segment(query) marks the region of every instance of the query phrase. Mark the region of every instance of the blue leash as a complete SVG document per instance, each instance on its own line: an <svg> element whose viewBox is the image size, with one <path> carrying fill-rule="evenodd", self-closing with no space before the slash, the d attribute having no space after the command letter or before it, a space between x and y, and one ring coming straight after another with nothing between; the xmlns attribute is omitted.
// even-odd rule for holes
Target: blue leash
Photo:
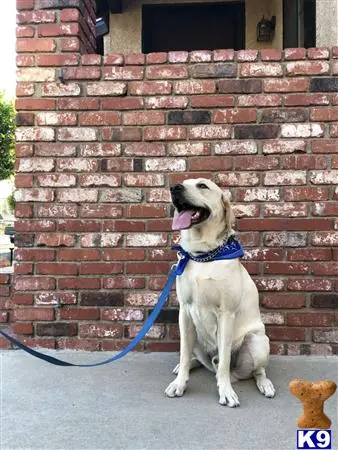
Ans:
<svg viewBox="0 0 338 450"><path fill-rule="evenodd" d="M171 288L173 285L177 275L175 265L171 270L164 288L152 312L147 319L139 333L121 352L110 358L97 363L85 364L73 364L42 353L32 349L6 333L0 330L0 334L13 344L31 355L55 365L62 366L85 367L92 367L104 365L120 359L128 353L142 340L153 324L167 300L169 296Z"/></svg>
<svg viewBox="0 0 338 450"><path fill-rule="evenodd" d="M32 349L6 333L0 330L0 334L14 345L28 353L38 358L58 366L89 367L101 366L115 361L123 357L133 349L143 338L149 330L155 321L164 305L169 297L171 288L175 281L176 277L182 275L189 260L200 262L208 262L218 260L236 259L242 257L244 253L242 246L234 237L230 237L228 240L212 251L198 256L194 256L186 251L178 245L172 248L178 250L178 263L172 267L163 290L152 312L147 319L139 333L123 350L111 358L102 361L97 363L85 364L75 364L64 361L42 353Z"/></svg>

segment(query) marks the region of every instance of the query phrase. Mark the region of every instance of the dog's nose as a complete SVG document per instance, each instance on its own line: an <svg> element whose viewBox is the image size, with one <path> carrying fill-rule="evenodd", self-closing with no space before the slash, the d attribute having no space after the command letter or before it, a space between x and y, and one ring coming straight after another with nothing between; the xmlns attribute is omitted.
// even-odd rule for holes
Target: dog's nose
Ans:
<svg viewBox="0 0 338 450"><path fill-rule="evenodd" d="M184 188L183 184L176 184L170 187L171 194L172 193L179 193L179 192L184 190Z"/></svg>

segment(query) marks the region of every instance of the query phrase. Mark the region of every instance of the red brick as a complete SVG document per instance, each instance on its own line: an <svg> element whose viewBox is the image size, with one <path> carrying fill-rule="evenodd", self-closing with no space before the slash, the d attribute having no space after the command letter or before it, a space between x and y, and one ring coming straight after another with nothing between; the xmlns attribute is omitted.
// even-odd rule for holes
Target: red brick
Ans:
<svg viewBox="0 0 338 450"><path fill-rule="evenodd" d="M107 67L103 68L103 79L106 80L143 80L144 70L142 67L122 66L124 67L116 66Z"/></svg>
<svg viewBox="0 0 338 450"><path fill-rule="evenodd" d="M168 58L168 53L166 52L159 52L157 53L148 53L146 56L146 64L163 64L167 62Z"/></svg>
<svg viewBox="0 0 338 450"><path fill-rule="evenodd" d="M190 62L210 62L212 58L212 52L208 50L196 50L190 52Z"/></svg>
<svg viewBox="0 0 338 450"><path fill-rule="evenodd" d="M175 94L211 94L216 92L216 85L214 81L210 80L188 80L186 81L179 81L175 82L174 86L174 90Z"/></svg>
<svg viewBox="0 0 338 450"><path fill-rule="evenodd" d="M144 250L139 248L133 249L119 249L113 248L115 249L104 249L102 252L103 259L108 261L112 260L113 261L133 261L138 260L143 261L145 257L145 252Z"/></svg>
<svg viewBox="0 0 338 450"><path fill-rule="evenodd" d="M115 112L84 112L79 115L79 121L80 125L90 125L94 126L113 125L119 125L121 121L120 122L120 117L119 113Z"/></svg>
<svg viewBox="0 0 338 450"><path fill-rule="evenodd" d="M329 140L324 140L312 141L312 152L315 153L322 153L326 154L331 153L338 153L338 141L337 141L333 139Z"/></svg>
<svg viewBox="0 0 338 450"><path fill-rule="evenodd" d="M58 102L59 109L64 110L95 110L99 109L99 100L94 98L61 98Z"/></svg>
<svg viewBox="0 0 338 450"><path fill-rule="evenodd" d="M86 274L90 274L107 275L117 273L122 273L123 267L123 265L119 263L112 263L102 262L104 263L96 262L89 262L91 263L86 262L86 263L82 262L79 268L79 272L81 275Z"/></svg>
<svg viewBox="0 0 338 450"><path fill-rule="evenodd" d="M105 66L108 65L122 65L124 62L124 57L122 54L118 54L110 53L112 54L105 55L103 60Z"/></svg>
<svg viewBox="0 0 338 450"><path fill-rule="evenodd" d="M136 277L131 277L124 275L126 276L118 277L120 276L115 276L111 278L104 278L103 281L103 288L108 289L144 289L145 287L145 282L144 278Z"/></svg>
<svg viewBox="0 0 338 450"><path fill-rule="evenodd" d="M12 298L13 304L18 305L32 305L33 303L33 296L32 294L20 293L14 293L12 296Z"/></svg>
<svg viewBox="0 0 338 450"><path fill-rule="evenodd" d="M261 60L264 61L279 61L282 59L282 55L280 50L276 49L262 49L260 52Z"/></svg>
<svg viewBox="0 0 338 450"><path fill-rule="evenodd" d="M48 233L40 233L36 235L36 241L37 245L41 246L45 246L56 247L63 246L70 247L74 245L75 240L74 235L62 233L52 233L54 234Z"/></svg>
<svg viewBox="0 0 338 450"><path fill-rule="evenodd" d="M194 126L190 127L189 132L189 139L193 140L198 139L216 140L229 139L231 138L231 126L227 125L202 125L198 126Z"/></svg>
<svg viewBox="0 0 338 450"><path fill-rule="evenodd" d="M33 183L33 175L27 175L17 174L15 177L15 186L18 188L32 187Z"/></svg>
<svg viewBox="0 0 338 450"><path fill-rule="evenodd" d="M82 65L101 65L101 61L102 59L101 55L95 54L84 54L82 55L81 56L81 61Z"/></svg>
<svg viewBox="0 0 338 450"><path fill-rule="evenodd" d="M145 223L140 221L122 220L108 220L103 223L103 231L112 232L110 231L121 232L131 231L134 232L140 232L145 231Z"/></svg>
<svg viewBox="0 0 338 450"><path fill-rule="evenodd" d="M127 112L123 114L123 121L124 125L163 125L165 122L165 116L163 112L149 111L144 111L140 112Z"/></svg>
<svg viewBox="0 0 338 450"><path fill-rule="evenodd" d="M72 67L68 68L64 68L62 72L64 80L96 80L100 79L101 75L101 69L97 67L83 67L75 68Z"/></svg>
<svg viewBox="0 0 338 450"><path fill-rule="evenodd" d="M160 127L144 128L144 138L146 141L165 140L181 140L186 138L186 131L185 127L179 126L164 126Z"/></svg>
<svg viewBox="0 0 338 450"><path fill-rule="evenodd" d="M69 96L79 96L80 94L80 88L79 84L75 83L69 83L65 84L57 83L43 83L41 86L41 95L44 96L58 97Z"/></svg>
<svg viewBox="0 0 338 450"><path fill-rule="evenodd" d="M309 80L300 78L295 79L272 79L264 80L264 91L267 92L303 92L307 91L309 84Z"/></svg>
<svg viewBox="0 0 338 450"><path fill-rule="evenodd" d="M261 299L260 303L263 307L271 309L296 309L305 307L305 303L306 297L304 294L290 294L278 293L268 294L270 293L261 295Z"/></svg>
<svg viewBox="0 0 338 450"><path fill-rule="evenodd" d="M116 218L122 216L122 209L120 206L114 205L101 204L95 205L86 204L81 206L80 216L88 218L112 218L112 217Z"/></svg>
<svg viewBox="0 0 338 450"><path fill-rule="evenodd" d="M224 157L220 158L219 156L211 156L207 157L203 156L204 157L194 157L189 159L189 167L191 171L203 171L201 170L216 171L231 170L232 166L232 161L230 157Z"/></svg>
<svg viewBox="0 0 338 450"><path fill-rule="evenodd" d="M98 260L100 257L100 252L96 249L62 249L58 251L58 259L62 261L77 261L94 260Z"/></svg>
<svg viewBox="0 0 338 450"><path fill-rule="evenodd" d="M145 61L145 55L141 53L127 53L126 55L125 53L124 60L126 65L144 65Z"/></svg>
<svg viewBox="0 0 338 450"><path fill-rule="evenodd" d="M51 23L56 21L56 15L55 11L42 11L35 10L37 11L33 11L19 12L17 15L17 23L22 24L32 23L33 24L47 23Z"/></svg>
<svg viewBox="0 0 338 450"><path fill-rule="evenodd" d="M240 73L242 77L277 77L282 76L283 72L281 64L275 63L269 63L264 62L260 63L247 63L241 64L240 69Z"/></svg>
<svg viewBox="0 0 338 450"><path fill-rule="evenodd" d="M72 8L68 8L66 9L62 9L60 13L60 18L62 22L78 22L80 18L80 13L78 9Z"/></svg>
<svg viewBox="0 0 338 450"><path fill-rule="evenodd" d="M258 56L258 51L256 50L240 50L236 52L236 58L238 62L251 62L257 60Z"/></svg>
<svg viewBox="0 0 338 450"><path fill-rule="evenodd" d="M16 56L16 63L17 67L27 67L34 66L35 64L35 57L36 56L30 55L21 54Z"/></svg>
<svg viewBox="0 0 338 450"><path fill-rule="evenodd" d="M332 282L326 279L320 279L316 278L318 279L290 279L287 286L288 290L295 291L328 291L332 290Z"/></svg>
<svg viewBox="0 0 338 450"><path fill-rule="evenodd" d="M19 10L30 10L34 8L34 6L35 0L16 0L16 9Z"/></svg>
<svg viewBox="0 0 338 450"><path fill-rule="evenodd" d="M36 58L36 62L38 66L46 67L61 66L71 66L78 65L79 61L79 56L77 55L66 54L62 55L37 55Z"/></svg>
<svg viewBox="0 0 338 450"><path fill-rule="evenodd" d="M127 274L157 274L168 273L169 269L169 264L165 263L143 262L131 263L126 263L126 269L125 269Z"/></svg>
<svg viewBox="0 0 338 450"><path fill-rule="evenodd" d="M100 289L101 285L101 281L100 278L79 277L75 277L73 278L59 278L58 281L58 288L62 290L65 289L70 290L68 289L83 290L95 290Z"/></svg>
<svg viewBox="0 0 338 450"><path fill-rule="evenodd" d="M338 206L337 202L325 202L321 203L315 203L312 208L313 214L315 216L333 216L337 217L338 215Z"/></svg>
<svg viewBox="0 0 338 450"><path fill-rule="evenodd" d="M77 209L78 209L76 205L63 204L59 204L53 203L50 204L46 203L48 204L42 205L37 207L37 216L40 217L53 217L58 216L59 218L62 217L77 217Z"/></svg>
<svg viewBox="0 0 338 450"><path fill-rule="evenodd" d="M274 156L255 156L249 155L251 156L237 156L235 160L235 168L239 170L270 170L279 166L279 159Z"/></svg>
<svg viewBox="0 0 338 450"><path fill-rule="evenodd" d="M60 310L60 319L71 320L95 320L99 319L100 313L98 308L81 308L65 307Z"/></svg>
<svg viewBox="0 0 338 450"><path fill-rule="evenodd" d="M131 127L116 127L112 128L102 128L102 139L112 141L141 141L142 137L141 136L141 128Z"/></svg>
<svg viewBox="0 0 338 450"><path fill-rule="evenodd" d="M37 125L48 125L57 126L61 125L65 126L70 125L76 125L77 123L77 117L75 113L67 112L46 112L44 113L37 113L36 117L37 123Z"/></svg>
<svg viewBox="0 0 338 450"><path fill-rule="evenodd" d="M80 41L78 37L69 37L61 39L61 51L65 51L65 52L69 51L72 52L76 52L80 50Z"/></svg>
<svg viewBox="0 0 338 450"><path fill-rule="evenodd" d="M328 95L324 94L292 94L288 95L285 95L284 100L284 105L287 106L301 106L322 105L329 105L330 100L329 99Z"/></svg>
<svg viewBox="0 0 338 450"><path fill-rule="evenodd" d="M47 321L54 320L54 310L50 308L29 308L25 307L27 308L17 308L14 312L14 316L16 320L21 320L28 321L32 320Z"/></svg>
<svg viewBox="0 0 338 450"><path fill-rule="evenodd" d="M133 81L128 84L129 90L130 95L159 95L170 94L172 89L172 83L168 81Z"/></svg>
<svg viewBox="0 0 338 450"><path fill-rule="evenodd" d="M331 250L327 249L318 249L313 248L309 249L303 249L291 250L287 250L287 259L291 261L318 261L330 260L331 258Z"/></svg>
<svg viewBox="0 0 338 450"><path fill-rule="evenodd" d="M27 96L31 96L33 95L35 91L35 87L33 83L21 83L17 82L16 87L16 96L19 97Z"/></svg>
<svg viewBox="0 0 338 450"><path fill-rule="evenodd" d="M293 326L306 326L304 327L312 326L310 327L317 326L333 326L333 313L325 313L317 312L313 313L309 312L294 312L287 314L287 324Z"/></svg>
<svg viewBox="0 0 338 450"><path fill-rule="evenodd" d="M122 326L118 324L113 324L103 323L97 322L99 323L87 324L80 324L79 331L80 337L87 337L94 338L92 337L107 338L120 338L122 335Z"/></svg>
<svg viewBox="0 0 338 450"><path fill-rule="evenodd" d="M15 105L17 110L54 110L56 107L56 101L52 99L42 99L34 98L30 99L18 98L20 99L16 99L16 101Z"/></svg>
<svg viewBox="0 0 338 450"><path fill-rule="evenodd" d="M32 205L16 203L15 210L15 217L33 217L33 209Z"/></svg>
<svg viewBox="0 0 338 450"><path fill-rule="evenodd" d="M141 98L123 97L125 98L103 98L101 102L102 104L102 108L104 109L121 110L131 110L142 109L144 100ZM86 99L88 100L92 100L98 102L98 100L94 99ZM82 109L88 109L86 108L79 108Z"/></svg>
<svg viewBox="0 0 338 450"><path fill-rule="evenodd" d="M338 107L324 107L322 108L313 108L312 107L310 116L311 120L322 121L337 121L338 119Z"/></svg>
<svg viewBox="0 0 338 450"><path fill-rule="evenodd" d="M221 186L254 186L259 184L259 177L256 173L252 172L229 172L231 173L217 175L217 182Z"/></svg>
<svg viewBox="0 0 338 450"><path fill-rule="evenodd" d="M136 218L144 218L161 217L165 217L167 214L167 210L166 206L162 205L158 206L148 205L131 205L124 208L124 215L125 217Z"/></svg>
<svg viewBox="0 0 338 450"><path fill-rule="evenodd" d="M43 38L35 39L23 39L19 38L16 42L16 50L18 53L22 53L26 52L30 53L47 52L54 52L56 49L56 45L55 40L51 39L41 39Z"/></svg>
<svg viewBox="0 0 338 450"><path fill-rule="evenodd" d="M328 230L332 228L332 221L328 219L295 218L278 218L274 219L243 219L239 222L238 227L241 230L247 230L254 229L263 231L264 230L279 230L297 231L301 231L324 230ZM280 235L274 234L274 239L278 240L279 239L283 240L281 233Z"/></svg>
<svg viewBox="0 0 338 450"><path fill-rule="evenodd" d="M146 72L146 77L149 79L171 79L188 78L188 71L186 66L174 65L173 66L167 65L163 65L159 66L155 66L147 67Z"/></svg>
<svg viewBox="0 0 338 450"><path fill-rule="evenodd" d="M289 48L284 50L284 59L287 60L300 60L305 59L306 55L306 49L302 48Z"/></svg>
<svg viewBox="0 0 338 450"><path fill-rule="evenodd" d="M327 200L328 198L329 192L328 188L324 187L286 187L284 190L284 197L285 201L297 201L318 200Z"/></svg>
<svg viewBox="0 0 338 450"><path fill-rule="evenodd" d="M287 74L292 76L303 75L319 75L328 74L330 70L330 66L328 62L318 61L298 61L296 62L290 62L286 64L286 70Z"/></svg>
<svg viewBox="0 0 338 450"><path fill-rule="evenodd" d="M213 53L213 60L216 61L233 61L234 59L235 54L234 50L228 49L224 49L226 50L219 49L221 50L214 50Z"/></svg>
<svg viewBox="0 0 338 450"><path fill-rule="evenodd" d="M273 341L275 340L298 341L305 341L305 332L304 328L299 328L281 327L267 326L267 334L269 338Z"/></svg>
<svg viewBox="0 0 338 450"><path fill-rule="evenodd" d="M186 51L172 51L168 53L168 61L171 63L182 63L187 62L189 57L189 53Z"/></svg>
<svg viewBox="0 0 338 450"><path fill-rule="evenodd" d="M338 263L332 262L322 262L318 263L314 263L312 266L312 271L314 275L325 276L336 276L338 273Z"/></svg>
<svg viewBox="0 0 338 450"><path fill-rule="evenodd" d="M213 116L213 123L241 123L256 122L256 111L252 109L232 109L230 110L224 110L216 111Z"/></svg>
<svg viewBox="0 0 338 450"><path fill-rule="evenodd" d="M273 274L284 275L289 274L293 275L302 274L308 274L309 272L309 266L308 264L300 263L272 263L268 262L270 263L265 263L263 269L264 274Z"/></svg>
<svg viewBox="0 0 338 450"><path fill-rule="evenodd" d="M18 322L12 324L12 330L14 334L32 335L33 333L33 327L32 323L26 322Z"/></svg>
<svg viewBox="0 0 338 450"><path fill-rule="evenodd" d="M79 23L70 23L68 24L46 24L38 25L37 28L38 36L45 37L54 37L69 36L78 35L80 31Z"/></svg>

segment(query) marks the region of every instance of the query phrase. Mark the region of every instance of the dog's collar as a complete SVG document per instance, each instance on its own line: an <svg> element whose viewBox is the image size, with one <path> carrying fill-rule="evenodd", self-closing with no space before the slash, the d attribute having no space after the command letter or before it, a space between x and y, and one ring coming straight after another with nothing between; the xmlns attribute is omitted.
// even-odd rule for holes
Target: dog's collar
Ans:
<svg viewBox="0 0 338 450"><path fill-rule="evenodd" d="M215 249L207 253L197 256L195 256L190 253L186 251L180 246L175 246L171 249L177 250L178 262L176 268L176 274L181 275L184 271L187 264L190 259L197 262L209 262L219 260L226 260L239 258L244 256L244 251L240 243L232 236L228 240Z"/></svg>

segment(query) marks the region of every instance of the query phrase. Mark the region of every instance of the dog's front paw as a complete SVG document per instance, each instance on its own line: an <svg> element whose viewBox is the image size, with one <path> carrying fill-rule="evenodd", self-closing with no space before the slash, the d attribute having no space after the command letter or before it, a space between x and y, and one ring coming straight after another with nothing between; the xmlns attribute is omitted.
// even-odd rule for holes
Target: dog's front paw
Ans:
<svg viewBox="0 0 338 450"><path fill-rule="evenodd" d="M259 390L265 397L269 398L273 398L275 395L275 389L271 381L267 378L257 378L256 383Z"/></svg>
<svg viewBox="0 0 338 450"><path fill-rule="evenodd" d="M228 388L219 388L219 402L221 405L225 405L231 407L235 407L240 406L240 403L238 397L236 393L232 388L231 386Z"/></svg>
<svg viewBox="0 0 338 450"><path fill-rule="evenodd" d="M186 388L187 382L183 382L179 380L176 378L173 382L169 384L165 391L165 394L169 397L179 397L183 396L184 392Z"/></svg>

